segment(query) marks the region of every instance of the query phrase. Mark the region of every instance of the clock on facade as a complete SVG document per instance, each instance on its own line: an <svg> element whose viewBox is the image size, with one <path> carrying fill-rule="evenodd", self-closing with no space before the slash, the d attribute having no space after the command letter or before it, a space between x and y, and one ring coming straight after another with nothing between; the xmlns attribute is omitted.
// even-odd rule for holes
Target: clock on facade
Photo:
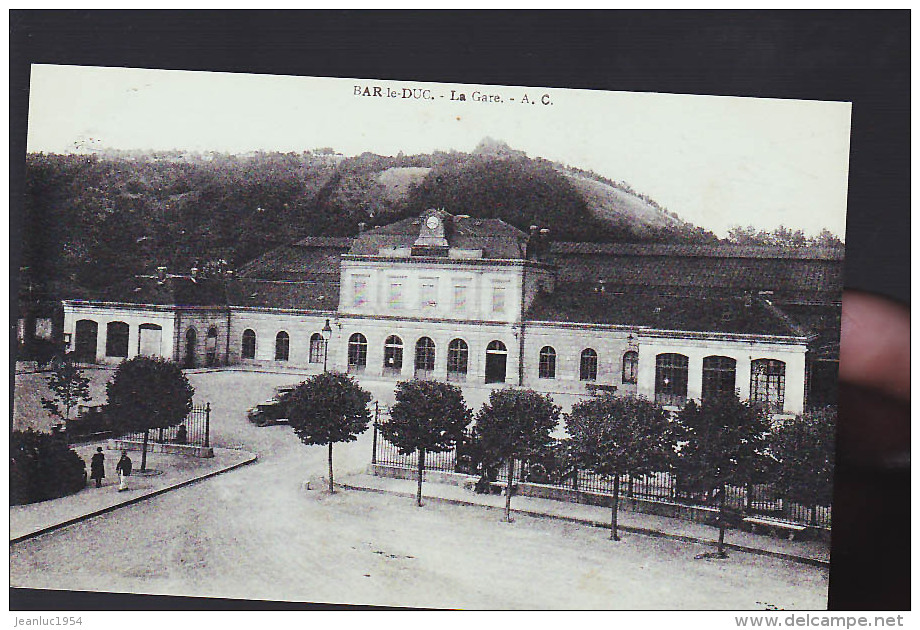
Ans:
<svg viewBox="0 0 920 630"><path fill-rule="evenodd" d="M433 230L437 228L439 224L439 219L434 216L430 216L426 221L426 225L428 229Z"/></svg>

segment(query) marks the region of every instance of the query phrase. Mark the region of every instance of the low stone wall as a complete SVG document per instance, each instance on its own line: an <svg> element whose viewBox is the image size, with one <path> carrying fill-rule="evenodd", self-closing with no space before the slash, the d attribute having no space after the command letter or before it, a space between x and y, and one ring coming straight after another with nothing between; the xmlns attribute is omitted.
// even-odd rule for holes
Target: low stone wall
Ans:
<svg viewBox="0 0 920 630"><path fill-rule="evenodd" d="M207 458L214 457L213 447L207 447L183 444L167 443L159 443L152 440L148 442L147 453L156 453L179 454L196 457ZM143 442L139 440L109 439L107 445L108 450L119 450L142 451L143 447Z"/></svg>
<svg viewBox="0 0 920 630"><path fill-rule="evenodd" d="M714 508L689 506L671 502L620 497L620 509L624 510L682 519L713 525L717 525L718 510ZM515 495L603 506L610 506L610 495L574 490L570 488L525 482L515 482ZM425 481L455 485L474 484L478 477L457 473L434 471L425 471ZM372 474L382 477L417 480L417 471L410 468L378 464L372 464L371 469Z"/></svg>

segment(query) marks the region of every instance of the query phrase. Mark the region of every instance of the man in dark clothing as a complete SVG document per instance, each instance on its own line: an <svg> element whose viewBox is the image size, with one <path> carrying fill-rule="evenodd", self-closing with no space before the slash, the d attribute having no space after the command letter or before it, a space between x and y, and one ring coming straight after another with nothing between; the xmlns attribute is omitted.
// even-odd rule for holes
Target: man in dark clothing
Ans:
<svg viewBox="0 0 920 630"><path fill-rule="evenodd" d="M102 447L97 447L97 452L92 456L91 463L91 478L95 480L97 488L102 486L102 480L105 476L104 463L104 456Z"/></svg>
<svg viewBox="0 0 920 630"><path fill-rule="evenodd" d="M132 460L128 457L126 449L122 453L121 458L117 464L116 471L119 476L119 486L118 491L123 491L127 490L127 481L132 469Z"/></svg>

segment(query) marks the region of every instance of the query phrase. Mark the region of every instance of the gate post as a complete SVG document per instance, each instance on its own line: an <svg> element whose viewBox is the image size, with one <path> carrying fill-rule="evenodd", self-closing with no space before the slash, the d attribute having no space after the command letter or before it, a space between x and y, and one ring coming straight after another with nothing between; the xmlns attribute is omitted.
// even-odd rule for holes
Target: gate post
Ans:
<svg viewBox="0 0 920 630"><path fill-rule="evenodd" d="M373 426L372 453L372 465L376 465L377 436L378 429L379 409L379 402L375 402L375 410ZM376 469L375 472L376 475Z"/></svg>
<svg viewBox="0 0 920 630"><path fill-rule="evenodd" d="M205 409L205 436L204 447L210 447L209 441L210 421L210 414L211 410L209 401L208 403L207 401Z"/></svg>

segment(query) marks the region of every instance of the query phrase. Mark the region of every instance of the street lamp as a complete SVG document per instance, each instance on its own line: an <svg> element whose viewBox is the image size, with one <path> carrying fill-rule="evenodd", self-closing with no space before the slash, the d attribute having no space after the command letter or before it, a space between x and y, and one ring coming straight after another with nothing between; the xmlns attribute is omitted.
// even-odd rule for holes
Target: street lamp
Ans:
<svg viewBox="0 0 920 630"><path fill-rule="evenodd" d="M330 324L330 320L327 318L324 326L321 331L322 336L324 340L324 374L327 370L328 348L328 344L331 337L332 331Z"/></svg>

